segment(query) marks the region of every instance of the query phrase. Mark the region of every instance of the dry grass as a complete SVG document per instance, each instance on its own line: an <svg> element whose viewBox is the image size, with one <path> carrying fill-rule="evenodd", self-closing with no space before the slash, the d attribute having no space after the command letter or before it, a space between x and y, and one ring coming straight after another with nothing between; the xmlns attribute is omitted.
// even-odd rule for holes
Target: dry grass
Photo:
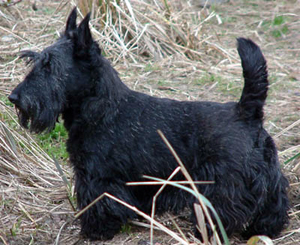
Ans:
<svg viewBox="0 0 300 245"><path fill-rule="evenodd" d="M66 192L60 177L51 158L41 149L37 145L33 139L25 131L21 134L7 125L3 119L0 123L0 191L1 195L0 200L1 218L0 216L1 238L3 243L10 244L6 242L6 236L12 236L21 244L25 244L35 240L34 234L39 233L44 235L47 240L53 237L52 231L58 229L65 217L72 215L72 209L65 204L66 196ZM14 120L11 108L6 106L1 101L0 105L1 111L1 120L5 114L5 120Z"/></svg>
<svg viewBox="0 0 300 245"><path fill-rule="evenodd" d="M283 169L291 183L290 194L292 205L290 214L291 218L291 226L273 243L278 244L300 244L300 157L293 159L300 151L300 26L299 16L300 4L299 0L274 1L233 1L208 9L178 1L144 0L119 1L115 0L105 4L96 5L96 1L78 1L83 15L89 7L92 11L93 36L98 40L106 56L113 62L125 83L134 89L158 96L166 96L189 100L199 99L220 101L237 100L240 94L242 84L240 63L235 48L235 37L246 36L256 40L262 48L268 61L271 83L269 96L267 101L265 126L275 138L278 147ZM35 142L33 138L17 126L13 109L4 98L17 83L21 81L26 71L24 64L17 60L17 53L23 49L32 49L39 51L53 42L64 28L65 19L76 2L70 1L37 1L37 11L32 10L32 2L25 0L8 8L0 8L0 120L0 244L54 244L71 244L78 241L79 226L74 219L74 214L65 185L57 170L53 161ZM149 240L149 230L134 225L130 233L124 232L115 237L113 241L105 244L135 244ZM184 235L193 243L193 238L189 233L190 225L179 217L159 217L160 222L169 228L173 226L172 220L176 220ZM171 237L154 230L154 241L160 244L177 243ZM61 166L67 179L72 182L72 172L66 163ZM244 244L237 238L231 238L233 244ZM176 235L182 236L175 228Z"/></svg>
<svg viewBox="0 0 300 245"><path fill-rule="evenodd" d="M84 16L89 10L95 20L93 26L95 27L94 32L99 39L106 55L116 61L130 58L131 62L140 63L142 57L159 60L165 57L173 55L186 56L190 58L199 58L204 54L200 47L206 41L203 37L203 24L217 15L213 12L207 11L203 8L198 11L193 11L193 7L186 4L176 3L175 4L167 1L143 1L139 0L125 1L116 0L114 1L100 1L102 4L96 4L97 1L87 1L82 0L78 3ZM89 8L87 2L89 2Z"/></svg>

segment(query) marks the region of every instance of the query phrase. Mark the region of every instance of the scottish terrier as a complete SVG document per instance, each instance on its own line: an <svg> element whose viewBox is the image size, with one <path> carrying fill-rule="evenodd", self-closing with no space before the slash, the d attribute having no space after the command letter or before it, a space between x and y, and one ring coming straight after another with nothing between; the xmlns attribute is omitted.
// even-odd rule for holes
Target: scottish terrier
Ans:
<svg viewBox="0 0 300 245"><path fill-rule="evenodd" d="M237 231L245 237L258 234L272 237L277 236L288 222L288 203L287 192L288 182L281 172L275 145L271 137L263 127L263 108L267 95L268 83L266 62L259 47L249 39L237 38L238 50L243 68L244 86L239 102L220 103L201 101L180 101L164 98L157 98L129 89L120 79L117 73L106 58L102 56L98 44L93 40L89 26L89 13L77 27L76 21L77 13L75 8L68 18L65 31L55 43L41 52L23 51L20 57L27 58L33 67L24 80L10 93L9 100L15 105L21 125L37 133L47 130L52 130L61 114L68 133L67 149L74 170L78 209L83 209L104 192L109 193L147 213L151 211L153 197L158 190L158 186L127 186L127 182L143 180L143 175L149 175L167 179L178 164L156 131L161 130L172 145L194 181L213 181L215 184L199 185L199 191L209 199L220 217L228 236ZM111 199L104 197L80 216L81 234L90 239L111 239L129 219L134 219L137 214ZM156 214L168 211L178 212L185 207L191 207L192 219L196 226L195 214L192 207L197 200L184 190L168 186L158 198L156 205ZM174 180L183 180L183 175L178 174Z"/></svg>

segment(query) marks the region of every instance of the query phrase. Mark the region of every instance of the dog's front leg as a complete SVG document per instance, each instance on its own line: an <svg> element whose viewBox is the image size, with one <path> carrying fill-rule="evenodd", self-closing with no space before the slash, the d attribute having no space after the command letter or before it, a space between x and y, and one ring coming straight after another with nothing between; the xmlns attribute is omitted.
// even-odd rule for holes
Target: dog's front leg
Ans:
<svg viewBox="0 0 300 245"><path fill-rule="evenodd" d="M83 236L92 240L105 240L113 238L114 235L120 231L122 225L126 223L129 218L135 218L135 213L117 202L107 197L104 197L89 208L80 216L81 226L81 233ZM133 198L129 188L125 186L125 182L115 178L109 178L101 179L91 176L83 175L85 176L80 178L77 176L75 185L77 194L78 209L83 209L98 197L105 192L109 193L126 202L132 205L136 205L136 200Z"/></svg>

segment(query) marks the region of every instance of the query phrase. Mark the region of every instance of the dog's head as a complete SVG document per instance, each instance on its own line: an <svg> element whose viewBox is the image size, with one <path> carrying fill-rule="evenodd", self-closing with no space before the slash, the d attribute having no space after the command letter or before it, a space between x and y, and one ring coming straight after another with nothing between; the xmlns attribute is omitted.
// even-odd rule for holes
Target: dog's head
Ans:
<svg viewBox="0 0 300 245"><path fill-rule="evenodd" d="M77 12L75 7L68 18L65 31L55 43L40 52L28 51L21 52L20 58L28 58L28 63L33 67L25 78L11 93L8 98L15 105L21 125L27 129L29 125L30 130L38 133L47 129L52 130L60 114L69 106L68 101L76 101L82 93L90 88L89 84L91 80L93 66L102 64L98 60L101 53L99 46L92 38L89 26L89 22L90 14L87 15L77 27L76 22Z"/></svg>

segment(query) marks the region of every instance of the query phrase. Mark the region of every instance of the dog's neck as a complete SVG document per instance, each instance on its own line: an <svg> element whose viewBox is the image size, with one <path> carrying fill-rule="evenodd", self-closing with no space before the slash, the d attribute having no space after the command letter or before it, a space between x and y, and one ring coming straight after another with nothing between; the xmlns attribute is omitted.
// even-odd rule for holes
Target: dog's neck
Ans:
<svg viewBox="0 0 300 245"><path fill-rule="evenodd" d="M95 67L90 71L90 75L84 85L84 88L79 89L79 91L72 93L67 96L66 108L62 113L66 129L69 130L74 122L78 122L77 118L86 119L83 123L87 124L102 123L108 123L108 118L112 118L119 104L127 97L131 90L122 82L114 68L110 65L109 61L102 57L101 67Z"/></svg>

